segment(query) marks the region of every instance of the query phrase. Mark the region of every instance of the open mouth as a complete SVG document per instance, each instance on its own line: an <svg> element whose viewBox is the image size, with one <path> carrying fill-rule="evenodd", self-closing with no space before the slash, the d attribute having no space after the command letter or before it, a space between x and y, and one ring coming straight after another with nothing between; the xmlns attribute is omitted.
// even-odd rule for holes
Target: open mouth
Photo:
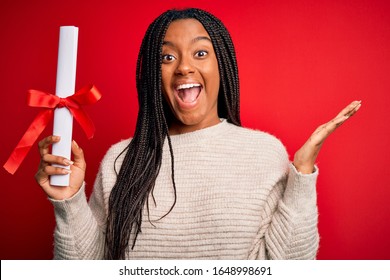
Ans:
<svg viewBox="0 0 390 280"><path fill-rule="evenodd" d="M194 83L190 83L188 84L183 84L176 87L177 96L179 97L182 102L187 103L193 103L198 97L200 93L202 88L201 84Z"/></svg>

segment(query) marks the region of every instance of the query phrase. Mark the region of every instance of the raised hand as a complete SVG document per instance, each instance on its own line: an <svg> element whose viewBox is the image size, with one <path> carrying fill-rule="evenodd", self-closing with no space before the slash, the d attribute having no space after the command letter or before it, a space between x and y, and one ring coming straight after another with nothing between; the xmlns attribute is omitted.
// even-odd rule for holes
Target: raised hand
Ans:
<svg viewBox="0 0 390 280"><path fill-rule="evenodd" d="M316 159L323 144L326 138L348 119L352 116L358 111L361 106L361 101L354 101L343 109L335 118L328 122L318 127L306 142L295 154L293 163L296 169L300 172L304 174L308 174L314 172L314 166Z"/></svg>
<svg viewBox="0 0 390 280"><path fill-rule="evenodd" d="M41 157L39 168L35 176L37 182L48 196L53 199L60 200L66 199L72 197L81 187L85 176L86 164L82 149L73 140L71 147L74 159L74 161L59 156L55 156L49 153L49 147L54 143L60 141L60 137L56 136L48 136L39 142L39 150ZM70 174L70 185L66 187L62 186L54 186L50 185L49 175ZM70 171L64 168L51 166L53 163L65 166L70 166Z"/></svg>

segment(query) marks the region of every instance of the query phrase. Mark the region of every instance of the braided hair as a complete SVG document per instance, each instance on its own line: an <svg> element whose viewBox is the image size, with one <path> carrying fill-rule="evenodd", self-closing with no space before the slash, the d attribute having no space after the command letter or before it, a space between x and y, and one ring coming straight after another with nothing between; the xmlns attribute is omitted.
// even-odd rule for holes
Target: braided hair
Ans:
<svg viewBox="0 0 390 280"><path fill-rule="evenodd" d="M153 190L161 165L164 141L167 139L169 147L171 162L171 173L175 198L170 210L162 218L169 214L176 202L176 188L174 176L174 156L170 137L168 133L169 124L173 115L163 96L161 68L162 62L162 44L169 25L172 21L180 19L196 19L202 24L210 36L217 58L220 77L220 85L218 97L218 116L233 124L240 126L239 101L239 81L235 50L229 33L221 21L211 14L199 9L192 8L183 10L168 10L153 21L147 30L141 45L138 57L136 73L136 85L138 93L139 110L134 137L122 153L126 153L115 183L109 198L108 213L105 244L105 259L124 259L128 248L130 239L133 233L132 249L134 249L138 235L141 231L142 216L145 203L149 213L149 196L153 198Z"/></svg>

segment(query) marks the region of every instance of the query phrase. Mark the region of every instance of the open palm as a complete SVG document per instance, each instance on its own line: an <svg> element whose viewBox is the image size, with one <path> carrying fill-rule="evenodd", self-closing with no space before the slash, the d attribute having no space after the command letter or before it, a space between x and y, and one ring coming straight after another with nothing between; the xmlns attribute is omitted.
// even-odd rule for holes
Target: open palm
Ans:
<svg viewBox="0 0 390 280"><path fill-rule="evenodd" d="M361 106L361 101L354 101L346 107L334 118L330 121L326 123L319 126L313 133L305 143L295 154L293 163L297 170L302 173L306 174L314 172L314 166L316 159L323 144L327 137L331 134L341 125L358 111Z"/></svg>

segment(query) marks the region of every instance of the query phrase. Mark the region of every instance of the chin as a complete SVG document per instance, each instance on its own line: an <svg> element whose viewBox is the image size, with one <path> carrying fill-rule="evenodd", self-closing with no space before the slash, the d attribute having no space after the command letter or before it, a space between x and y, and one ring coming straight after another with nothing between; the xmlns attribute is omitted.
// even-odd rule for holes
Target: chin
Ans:
<svg viewBox="0 0 390 280"><path fill-rule="evenodd" d="M180 130L183 129L186 131L192 131L200 129L208 125L205 124L207 118L201 114L197 114L191 113L186 114L178 113L180 114L175 114L175 119L172 124L175 127Z"/></svg>
<svg viewBox="0 0 390 280"><path fill-rule="evenodd" d="M198 116L193 116L194 115L190 116L181 116L178 118L177 119L180 124L187 126L192 126L200 124L202 122L202 118Z"/></svg>

